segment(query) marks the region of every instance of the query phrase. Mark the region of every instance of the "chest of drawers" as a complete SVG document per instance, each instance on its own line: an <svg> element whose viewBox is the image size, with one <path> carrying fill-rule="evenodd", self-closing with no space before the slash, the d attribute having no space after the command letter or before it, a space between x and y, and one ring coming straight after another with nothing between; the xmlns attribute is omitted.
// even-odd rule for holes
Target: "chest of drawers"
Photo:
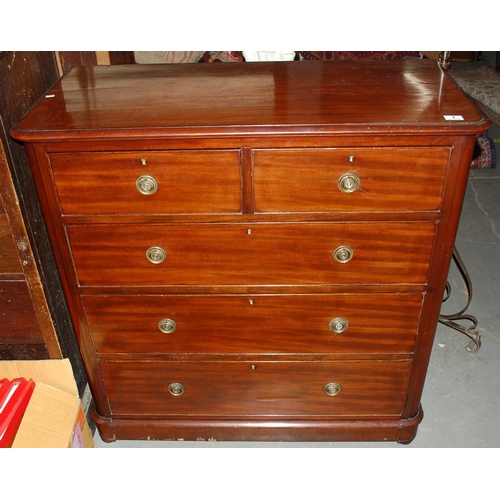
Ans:
<svg viewBox="0 0 500 500"><path fill-rule="evenodd" d="M26 144L96 405L95 421L103 439L268 440L395 440L405 444L414 438L423 415L420 402L451 256L476 135L489 125L447 75L431 61L311 62L240 64L86 67L72 69L11 132Z"/></svg>

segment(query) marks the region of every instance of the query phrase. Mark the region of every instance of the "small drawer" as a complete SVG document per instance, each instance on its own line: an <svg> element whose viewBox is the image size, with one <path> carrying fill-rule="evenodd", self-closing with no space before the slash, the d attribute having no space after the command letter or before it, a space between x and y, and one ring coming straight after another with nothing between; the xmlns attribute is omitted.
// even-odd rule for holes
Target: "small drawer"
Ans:
<svg viewBox="0 0 500 500"><path fill-rule="evenodd" d="M422 304L422 294L373 294L339 294L268 296L202 295L86 296L84 300L94 345L98 354L129 353L140 354L251 353L412 353Z"/></svg>
<svg viewBox="0 0 500 500"><path fill-rule="evenodd" d="M433 222L372 222L374 223L234 224L94 225L67 227L79 283L86 286L99 285L192 285L331 284L425 283L436 226Z"/></svg>
<svg viewBox="0 0 500 500"><path fill-rule="evenodd" d="M444 179L451 149L443 147L386 148L366 148L258 150L253 151L253 168L255 207L256 212L289 212L382 211L438 211L441 206Z"/></svg>
<svg viewBox="0 0 500 500"><path fill-rule="evenodd" d="M191 150L187 151L145 151L122 153L54 153L49 156L63 214L126 214L239 213L241 209L241 175L239 151L235 150L214 151Z"/></svg>
<svg viewBox="0 0 500 500"><path fill-rule="evenodd" d="M101 362L101 369L113 415L132 415L170 416L185 415L212 416L343 416L397 416L401 413L411 363L407 361L295 362L269 362L256 360L255 362L159 362Z"/></svg>

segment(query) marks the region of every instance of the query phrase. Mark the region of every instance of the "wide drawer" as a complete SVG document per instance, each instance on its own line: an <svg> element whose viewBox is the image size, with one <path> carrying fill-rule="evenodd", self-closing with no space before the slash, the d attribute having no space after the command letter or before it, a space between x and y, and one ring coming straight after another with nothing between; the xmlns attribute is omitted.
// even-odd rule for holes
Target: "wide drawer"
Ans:
<svg viewBox="0 0 500 500"><path fill-rule="evenodd" d="M113 415L155 415L268 416L350 416L399 415L404 401L410 366L410 361L360 362L266 362L257 360L253 362L113 362L101 362L101 369Z"/></svg>
<svg viewBox="0 0 500 500"><path fill-rule="evenodd" d="M87 296L84 300L93 340L97 353L152 353L156 354L181 353L412 353L423 297L419 294L373 294L294 295L280 296L231 296L203 295Z"/></svg>
<svg viewBox="0 0 500 500"><path fill-rule="evenodd" d="M253 150L253 170L255 205L256 212L313 212L358 211L440 210L450 149L445 147L393 148L285 149Z"/></svg>
<svg viewBox="0 0 500 500"><path fill-rule="evenodd" d="M111 153L54 153L49 155L62 212L66 214L116 214L191 213L239 213L241 209L241 177L239 150L209 151L186 151Z"/></svg>
<svg viewBox="0 0 500 500"><path fill-rule="evenodd" d="M379 223L254 224L249 225L233 224L109 225L71 226L67 228L79 282L83 285L226 285L260 284L425 283L436 226L434 222L385 222ZM352 256L347 263L336 260ZM155 262L148 260L147 255Z"/></svg>

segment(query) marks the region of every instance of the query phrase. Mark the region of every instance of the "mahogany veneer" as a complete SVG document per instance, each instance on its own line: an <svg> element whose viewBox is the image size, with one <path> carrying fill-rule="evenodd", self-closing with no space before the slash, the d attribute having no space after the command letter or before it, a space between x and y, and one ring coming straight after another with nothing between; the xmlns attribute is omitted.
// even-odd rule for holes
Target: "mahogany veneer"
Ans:
<svg viewBox="0 0 500 500"><path fill-rule="evenodd" d="M74 68L59 81L11 133L26 144L96 404L95 419L103 439L330 440L396 440L405 444L414 438L423 415L420 402L476 137L490 125L437 63L421 60L366 61L85 67Z"/></svg>

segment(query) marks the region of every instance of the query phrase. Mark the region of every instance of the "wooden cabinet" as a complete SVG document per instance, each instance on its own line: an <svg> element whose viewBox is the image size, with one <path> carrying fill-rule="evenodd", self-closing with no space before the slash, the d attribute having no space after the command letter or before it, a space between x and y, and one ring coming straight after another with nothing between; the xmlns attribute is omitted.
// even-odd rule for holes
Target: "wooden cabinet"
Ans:
<svg viewBox="0 0 500 500"><path fill-rule="evenodd" d="M12 177L9 170L3 145L0 141L0 326L0 359L42 359L50 357L56 358L61 357L60 347L45 297L15 190Z"/></svg>
<svg viewBox="0 0 500 500"><path fill-rule="evenodd" d="M53 52L39 51L12 51L0 53L0 272L0 359L22 359L26 360L64 357L70 359L78 388L81 397L88 386L84 369L48 236L34 183L26 150L23 145L9 137L9 129L18 122L38 100L58 79L56 59Z"/></svg>
<svg viewBox="0 0 500 500"><path fill-rule="evenodd" d="M444 290L476 135L490 125L448 76L432 61L305 62L244 64L98 67L73 68L11 132L26 144L96 404L95 419L103 439L329 440L395 440L405 444L414 438L423 415L420 400Z"/></svg>
<svg viewBox="0 0 500 500"><path fill-rule="evenodd" d="M32 222L23 210L25 201L29 204L36 201L20 199L17 191L21 188L28 199L30 192L29 180L22 174L23 160L29 174L28 162L22 147L8 137L8 128L19 119L45 90L57 80L56 66L48 53L17 53L5 52L0 54L0 359L7 360L18 359L29 360L33 359L60 358L62 354L59 341L37 263L37 252L41 249L33 248L31 237ZM38 71L33 74L31 68L36 66ZM33 184L31 184L32 193L36 195Z"/></svg>

